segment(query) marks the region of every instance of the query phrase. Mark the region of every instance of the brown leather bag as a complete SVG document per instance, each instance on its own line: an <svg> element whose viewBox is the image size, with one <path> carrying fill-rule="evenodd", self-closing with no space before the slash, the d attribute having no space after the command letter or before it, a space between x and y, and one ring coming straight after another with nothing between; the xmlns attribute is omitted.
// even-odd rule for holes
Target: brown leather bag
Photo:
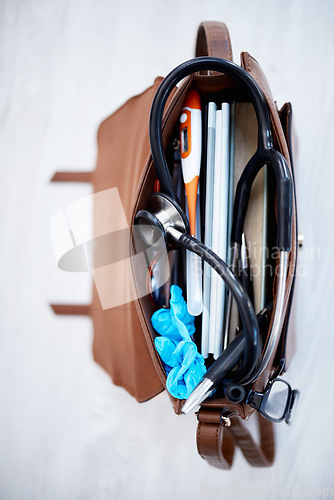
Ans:
<svg viewBox="0 0 334 500"><path fill-rule="evenodd" d="M71 314L88 315L92 318L94 331L93 352L94 358L111 376L114 383L123 387L140 402L146 401L166 389L166 374L154 344L155 335L150 320L155 308L148 296L136 299L126 304L103 310L95 285L91 305L70 305L52 304L55 314ZM148 126L151 103L162 78L158 77L152 86L141 94L132 98L101 124L98 131L98 155L96 169L92 172L73 173L69 172L57 172L51 181L91 182L95 193L117 186L129 227L133 227L134 217L138 210L146 207L148 199L154 190L156 175L150 152ZM272 464L274 456L273 424L259 415L261 443L257 445L241 422L246 419L255 411L247 404L232 404L224 398L204 401L198 413L197 443L199 454L212 465L225 469L231 467L235 446L239 446L249 463L256 466L267 466ZM257 61L246 51L241 56L241 67L255 79L265 96L269 107L276 147L286 159L292 172L291 138L291 105L287 102L279 112L271 94L267 81ZM163 139L166 146L171 139L173 129L179 117L185 95L191 85L204 92L233 88L235 82L227 76L213 72L188 76L171 95L165 109L163 123ZM297 249L296 207L294 206L292 222L292 243L284 308L285 322L278 344L266 370L252 386L257 390L263 390L271 375L279 368L279 362L283 357L288 363L293 350L293 337L287 334L294 283ZM204 22L199 27L196 48L196 56L215 56L233 61L229 34L225 24L218 22ZM169 395L176 413L180 414L183 402ZM94 224L98 224L101 214L94 212ZM116 283L119 289L127 285L122 282ZM275 301L276 287L274 282L273 297ZM106 283L110 276L105 276Z"/></svg>

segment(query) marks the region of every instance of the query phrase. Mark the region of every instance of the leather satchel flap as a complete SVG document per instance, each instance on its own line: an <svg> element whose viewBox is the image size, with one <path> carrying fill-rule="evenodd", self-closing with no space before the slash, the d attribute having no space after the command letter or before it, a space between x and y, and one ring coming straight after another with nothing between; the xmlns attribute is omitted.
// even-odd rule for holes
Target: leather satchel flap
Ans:
<svg viewBox="0 0 334 500"><path fill-rule="evenodd" d="M133 203L138 197L139 181L146 167L150 151L148 132L148 122L150 109L153 97L162 79L158 77L152 86L141 94L131 99L100 125L98 133L98 155L96 169L93 174L94 193L117 187L127 221L130 228L133 212ZM93 355L95 359L111 376L115 384L123 387L139 401L144 401L154 396L164 389L153 362L152 346L147 344L143 331L143 326L138 315L135 301L103 310L101 306L97 290L94 285L91 313L94 325ZM101 268L99 287L114 287L119 294L125 293L130 284L125 279L126 274L118 280L105 268ZM101 218L106 216L97 210L94 214L94 226L98 225ZM130 256L130 233L129 231L128 246Z"/></svg>

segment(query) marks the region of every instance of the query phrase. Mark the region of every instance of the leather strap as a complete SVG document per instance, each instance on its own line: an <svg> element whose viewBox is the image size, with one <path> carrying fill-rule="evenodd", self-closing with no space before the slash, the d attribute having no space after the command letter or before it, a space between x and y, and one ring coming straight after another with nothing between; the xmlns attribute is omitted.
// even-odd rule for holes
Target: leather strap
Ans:
<svg viewBox="0 0 334 500"><path fill-rule="evenodd" d="M244 456L250 465L257 467L268 467L272 465L274 460L274 454L275 450L273 426L272 422L262 417L260 413L256 412L260 431L260 444L256 443L251 435L241 421L240 417L235 417L231 419L231 427L227 429L232 433L235 440L235 444L239 446Z"/></svg>
<svg viewBox="0 0 334 500"><path fill-rule="evenodd" d="M88 182L88 183L92 181L92 172L88 171L79 172L58 171L53 176L51 180L51 182Z"/></svg>
<svg viewBox="0 0 334 500"><path fill-rule="evenodd" d="M221 22L213 21L205 21L200 24L197 34L196 49L195 53L196 57L203 56L212 56L233 61L232 47L229 32L225 24ZM227 88L235 83L231 77L221 73L213 71L202 71L195 74L194 77L198 90L209 91L214 92L223 87Z"/></svg>
<svg viewBox="0 0 334 500"><path fill-rule="evenodd" d="M58 315L72 315L89 316L90 314L91 307L90 305L70 304L50 304L51 307L54 313Z"/></svg>
<svg viewBox="0 0 334 500"><path fill-rule="evenodd" d="M227 470L232 466L235 446L239 446L244 456L250 465L258 467L266 467L271 466L274 460L274 439L273 426L271 422L265 419L257 412L258 421L260 430L260 444L256 443L247 429L242 423L239 416L235 416L230 418L231 425L227 428L222 421L220 410L210 410L202 408L198 414L198 418L199 422L197 430L197 449L202 458L206 460L212 465L219 468Z"/></svg>
<svg viewBox="0 0 334 500"><path fill-rule="evenodd" d="M203 56L209 56L218 57L232 61L233 61L232 47L229 32L225 24L221 22L213 21L206 21L201 23L198 29L196 47L196 57Z"/></svg>
<svg viewBox="0 0 334 500"><path fill-rule="evenodd" d="M201 408L198 414L197 441L197 446L198 452L202 458L206 460L209 464L215 467L227 470L232 466L235 447L234 439L231 433L228 433L221 422L221 410L209 410Z"/></svg>
<svg viewBox="0 0 334 500"><path fill-rule="evenodd" d="M87 316L91 316L91 305L71 304L50 304L53 311L56 315L64 315ZM92 172L88 171L79 171L75 172L67 171L56 171L51 180L51 182L80 182L87 183L91 182L92 178Z"/></svg>

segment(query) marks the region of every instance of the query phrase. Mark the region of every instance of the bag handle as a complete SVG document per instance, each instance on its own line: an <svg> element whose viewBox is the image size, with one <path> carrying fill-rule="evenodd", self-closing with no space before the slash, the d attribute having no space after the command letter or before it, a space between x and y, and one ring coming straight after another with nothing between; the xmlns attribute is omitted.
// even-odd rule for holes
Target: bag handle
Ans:
<svg viewBox="0 0 334 500"><path fill-rule="evenodd" d="M260 444L256 443L247 429L242 423L239 416L230 417L227 421L230 420L230 426L226 426L222 420L220 410L209 410L205 408L201 408L198 413L197 444L198 451L202 458L206 460L213 466L226 470L231 468L233 460L235 446L238 445L249 464L258 467L267 467L271 466L274 460L274 451L275 453L273 426L271 422L263 417L257 412L259 428L260 428Z"/></svg>
<svg viewBox="0 0 334 500"><path fill-rule="evenodd" d="M196 57L207 56L217 57L233 61L232 47L229 32L227 27L224 23L215 21L205 21L200 24L197 34L196 49L195 53Z"/></svg>

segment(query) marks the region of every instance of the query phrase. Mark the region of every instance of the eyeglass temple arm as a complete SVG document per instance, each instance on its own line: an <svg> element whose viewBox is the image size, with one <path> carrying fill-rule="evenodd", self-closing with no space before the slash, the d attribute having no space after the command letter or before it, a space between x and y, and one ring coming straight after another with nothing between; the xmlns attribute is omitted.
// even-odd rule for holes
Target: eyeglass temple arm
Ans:
<svg viewBox="0 0 334 500"><path fill-rule="evenodd" d="M255 391L251 391L248 396L246 400L246 404L248 404L253 408L257 410L260 410L263 400L264 397L266 393L263 394Z"/></svg>

